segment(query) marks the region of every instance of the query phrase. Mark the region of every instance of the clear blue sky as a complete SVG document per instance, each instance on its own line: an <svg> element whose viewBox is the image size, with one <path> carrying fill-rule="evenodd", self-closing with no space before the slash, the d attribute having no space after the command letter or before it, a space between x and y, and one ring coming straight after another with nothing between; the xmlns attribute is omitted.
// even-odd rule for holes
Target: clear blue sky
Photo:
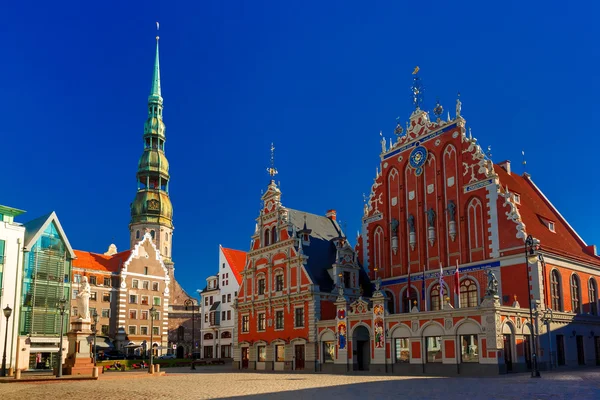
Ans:
<svg viewBox="0 0 600 400"><path fill-rule="evenodd" d="M112 241L123 251L128 245L129 206L136 192L135 173L142 147L142 136L154 57L155 21L160 21L162 84L175 230L173 253L177 278L190 293L205 285L205 277L217 271L218 244L247 251L259 209L261 191L268 185L269 145L274 142L284 205L319 214L334 207L354 242L362 212L362 193L368 194L379 162L379 130L389 139L398 116L406 122L412 110L410 99L411 71L418 64L425 87L425 109L432 110L437 97L453 116L456 93L461 93L463 115L484 149L491 144L493 160L512 159L514 171L522 172L521 149L526 150L527 168L534 180L587 242L600 244L598 200L600 191L596 182L599 108L598 4L570 2L456 2L244 1L184 1L180 2L4 2L0 16L2 43L0 101L3 180L0 203L27 210L21 222L55 210L74 248L103 253Z"/></svg>

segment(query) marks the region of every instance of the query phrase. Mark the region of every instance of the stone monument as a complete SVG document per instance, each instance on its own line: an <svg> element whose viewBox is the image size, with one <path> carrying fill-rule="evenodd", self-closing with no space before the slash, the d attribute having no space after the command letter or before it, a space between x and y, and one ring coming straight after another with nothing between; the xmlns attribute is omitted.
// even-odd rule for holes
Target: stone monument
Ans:
<svg viewBox="0 0 600 400"><path fill-rule="evenodd" d="M71 320L71 330L67 333L68 341L68 347L67 356L63 370L65 375L92 375L95 369L91 354L93 350L93 332L91 329L91 321L89 307L89 299L91 295L90 287L87 277L84 276L81 283L80 292L77 296L78 314L75 318Z"/></svg>

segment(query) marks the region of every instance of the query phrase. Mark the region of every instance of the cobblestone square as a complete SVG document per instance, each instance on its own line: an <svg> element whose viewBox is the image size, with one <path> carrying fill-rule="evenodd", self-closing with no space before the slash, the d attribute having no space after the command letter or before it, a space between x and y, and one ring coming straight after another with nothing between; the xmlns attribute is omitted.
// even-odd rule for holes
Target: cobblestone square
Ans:
<svg viewBox="0 0 600 400"><path fill-rule="evenodd" d="M335 398L360 399L375 398L379 399L398 398L423 399L573 399L600 399L600 369L559 372L545 372L541 379L533 379L527 374L480 378L454 377L400 377L350 374L346 375L234 372L228 367L208 367L193 372L188 369L170 369L165 376L154 377L131 373L106 373L98 381L72 381L0 384L0 396L2 400L31 398L38 399L194 399L258 397L262 399L331 399Z"/></svg>

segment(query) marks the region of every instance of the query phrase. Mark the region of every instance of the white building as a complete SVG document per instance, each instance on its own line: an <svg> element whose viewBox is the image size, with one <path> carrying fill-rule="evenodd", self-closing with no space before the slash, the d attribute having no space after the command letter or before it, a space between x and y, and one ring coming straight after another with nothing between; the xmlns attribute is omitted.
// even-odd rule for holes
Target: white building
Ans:
<svg viewBox="0 0 600 400"><path fill-rule="evenodd" d="M201 358L210 359L232 358L232 351L233 331L236 319L233 305L236 298L241 280L240 272L243 271L246 261L246 253L242 251L219 247L219 269L218 274L207 277L207 286L200 292L201 298L202 327L201 346Z"/></svg>
<svg viewBox="0 0 600 400"><path fill-rule="evenodd" d="M16 355L16 341L12 340L18 336L18 318L20 311L20 299L23 247L25 228L22 224L14 222L14 217L24 213L26 211L0 205L0 308L4 309L7 305L12 309L12 313L8 321L8 327L9 333L7 338L6 351L6 366L7 370L15 365ZM0 311L0 351L4 351L5 329L7 329L7 320Z"/></svg>

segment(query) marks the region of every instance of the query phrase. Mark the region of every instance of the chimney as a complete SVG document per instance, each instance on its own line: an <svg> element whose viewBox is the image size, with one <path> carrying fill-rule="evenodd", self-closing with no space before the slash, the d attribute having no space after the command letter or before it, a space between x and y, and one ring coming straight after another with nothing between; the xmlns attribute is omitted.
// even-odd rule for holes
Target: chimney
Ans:
<svg viewBox="0 0 600 400"><path fill-rule="evenodd" d="M333 221L337 220L336 219L336 210L332 209L331 209L326 212L325 216Z"/></svg>
<svg viewBox="0 0 600 400"><path fill-rule="evenodd" d="M502 167L510 176L511 172L511 165L510 160L506 160L497 164Z"/></svg>

